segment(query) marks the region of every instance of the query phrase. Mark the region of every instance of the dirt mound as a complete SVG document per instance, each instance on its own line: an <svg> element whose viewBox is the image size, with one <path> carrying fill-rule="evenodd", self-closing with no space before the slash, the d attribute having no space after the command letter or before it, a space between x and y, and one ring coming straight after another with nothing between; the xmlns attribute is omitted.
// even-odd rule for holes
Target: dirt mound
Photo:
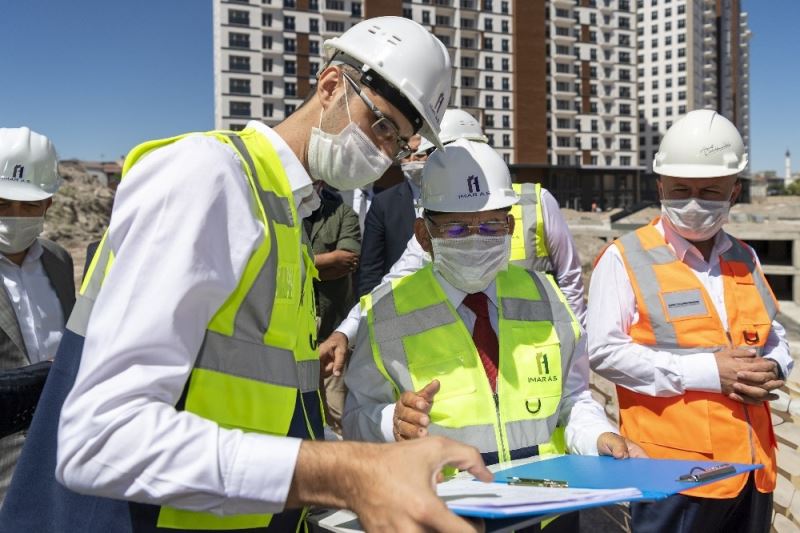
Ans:
<svg viewBox="0 0 800 533"><path fill-rule="evenodd" d="M59 172L64 180L59 190L53 197L53 204L47 213L43 236L56 242L67 249L73 257L76 273L76 279L81 279L88 243L99 240L107 227L111 212L114 195L113 191L89 175L86 170L78 161L64 161L59 164Z"/></svg>

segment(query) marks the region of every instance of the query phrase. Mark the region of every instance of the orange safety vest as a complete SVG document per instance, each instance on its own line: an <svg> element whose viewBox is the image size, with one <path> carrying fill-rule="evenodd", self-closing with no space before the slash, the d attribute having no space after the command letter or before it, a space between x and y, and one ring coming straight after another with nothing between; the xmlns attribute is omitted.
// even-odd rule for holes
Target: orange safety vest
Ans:
<svg viewBox="0 0 800 533"><path fill-rule="evenodd" d="M726 331L708 293L690 268L677 257L662 235L654 226L656 221L624 236L615 242L622 256L635 296L639 319L629 332L634 342L660 350L681 354L715 351L730 347L754 348L761 353L777 311L777 302L763 274L746 245L731 237L732 247L720 256L728 327ZM774 491L776 480L775 439L768 402L749 406L732 400L720 393L687 391L681 396L657 397L641 394L617 385L622 434L640 444L652 458L711 460L765 465L763 469L755 471L755 485L761 493ZM685 491L686 495L713 498L733 498L744 488L748 476L743 474L702 487Z"/></svg>

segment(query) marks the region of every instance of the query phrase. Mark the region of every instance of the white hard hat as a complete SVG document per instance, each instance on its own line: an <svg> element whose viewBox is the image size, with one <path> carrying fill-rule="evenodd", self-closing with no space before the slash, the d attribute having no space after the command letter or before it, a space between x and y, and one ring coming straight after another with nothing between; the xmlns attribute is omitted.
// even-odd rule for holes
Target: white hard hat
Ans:
<svg viewBox="0 0 800 533"><path fill-rule="evenodd" d="M449 101L451 84L451 63L448 51L438 38L416 22L402 17L376 17L359 22L340 36L325 41L323 45L326 62L337 61L353 65L362 72L361 81L387 99L408 118L416 132L441 147L438 135L440 122Z"/></svg>
<svg viewBox="0 0 800 533"><path fill-rule="evenodd" d="M450 108L445 111L441 124L441 130L439 134L439 138L443 145L450 143L457 139L462 138L480 142L488 142L488 137L486 137L480 124L477 119L467 112L463 110L454 108ZM424 138L417 151L417 153L425 152L435 145Z"/></svg>
<svg viewBox="0 0 800 533"><path fill-rule="evenodd" d="M508 207L518 202L518 197L512 186L509 169L501 156L489 144L463 139L458 139L440 150L436 150L426 162L423 172L421 196L421 204L423 208L434 211L447 212L469 212L488 211Z"/></svg>
<svg viewBox="0 0 800 533"><path fill-rule="evenodd" d="M52 142L45 136L32 131L26 127L19 128L0 128L0 198L16 201L37 201L49 198L59 189L61 179L57 171L57 155Z"/></svg>
<svg viewBox="0 0 800 533"><path fill-rule="evenodd" d="M653 170L656 174L686 178L697 178L720 177L738 174L746 168L748 159L742 138L738 130L728 119L712 110L704 109L691 111L674 123L665 134L653 161Z"/></svg>

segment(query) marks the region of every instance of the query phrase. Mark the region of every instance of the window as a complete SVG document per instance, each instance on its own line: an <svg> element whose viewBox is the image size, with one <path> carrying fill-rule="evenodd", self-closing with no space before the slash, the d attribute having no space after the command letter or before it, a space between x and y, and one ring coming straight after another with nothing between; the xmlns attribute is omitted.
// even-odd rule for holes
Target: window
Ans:
<svg viewBox="0 0 800 533"><path fill-rule="evenodd" d="M297 88L296 83L292 82L286 82L284 85L284 91L286 96L296 96L297 90Z"/></svg>
<svg viewBox="0 0 800 533"><path fill-rule="evenodd" d="M272 14L268 14L264 13L266 14L262 14L262 26L268 27L272 26Z"/></svg>
<svg viewBox="0 0 800 533"><path fill-rule="evenodd" d="M680 16L680 14L684 14L686 10L686 6L684 5L679 5L677 8L677 12Z"/></svg>
<svg viewBox="0 0 800 533"><path fill-rule="evenodd" d="M686 113L686 106L684 105L680 105L678 108L678 112L682 115Z"/></svg>
<svg viewBox="0 0 800 533"><path fill-rule="evenodd" d="M351 5L351 16L359 18L362 14L362 6L360 2L353 2Z"/></svg>
<svg viewBox="0 0 800 533"><path fill-rule="evenodd" d="M594 119L592 119L590 124L591 126L591 131L594 132L598 132L598 120Z"/></svg>
<svg viewBox="0 0 800 533"><path fill-rule="evenodd" d="M686 55L686 49L684 48L682 48L678 50L678 57L681 58L685 57Z"/></svg>
<svg viewBox="0 0 800 533"><path fill-rule="evenodd" d="M489 18L484 19L484 30L489 32L493 31L493 19Z"/></svg>
<svg viewBox="0 0 800 533"><path fill-rule="evenodd" d="M443 45L448 46L450 46L450 37L446 35L436 35L437 38L441 41Z"/></svg>
<svg viewBox="0 0 800 533"><path fill-rule="evenodd" d="M657 94L653 94L651 98L651 102L656 105L659 101L659 95Z"/></svg>
<svg viewBox="0 0 800 533"><path fill-rule="evenodd" d="M630 29L630 21L628 17L620 17L619 16L618 21L619 28L624 29Z"/></svg>
<svg viewBox="0 0 800 533"><path fill-rule="evenodd" d="M619 55L619 62L625 64L631 63L630 62L630 54L627 52L619 52L618 57Z"/></svg>
<svg viewBox="0 0 800 533"><path fill-rule="evenodd" d="M505 109L510 109L510 97L508 96L503 96L502 99L502 108Z"/></svg>
<svg viewBox="0 0 800 533"><path fill-rule="evenodd" d="M509 52L509 40L507 39L502 39L501 42L501 51L504 52Z"/></svg>
<svg viewBox="0 0 800 533"><path fill-rule="evenodd" d="M293 113L296 109L296 105L292 104L286 104L284 108L285 116L287 117Z"/></svg>
<svg viewBox="0 0 800 533"><path fill-rule="evenodd" d="M509 115L503 115L502 118L502 127L505 128L510 128L510 119Z"/></svg>
<svg viewBox="0 0 800 533"><path fill-rule="evenodd" d="M231 101L230 103L229 112L230 116L243 116L248 117L251 115L249 102L243 102Z"/></svg>
<svg viewBox="0 0 800 533"><path fill-rule="evenodd" d="M570 141L570 137L558 136L556 139L558 148L559 147L570 147L571 145Z"/></svg>
<svg viewBox="0 0 800 533"><path fill-rule="evenodd" d="M510 13L509 12L509 2L507 1L502 1L501 4L501 13L506 14Z"/></svg>
<svg viewBox="0 0 800 533"><path fill-rule="evenodd" d="M509 25L508 20L502 20L501 23L501 32L504 33L508 33L509 31Z"/></svg>
<svg viewBox="0 0 800 533"><path fill-rule="evenodd" d="M565 118L558 118L557 121L557 127L560 129L569 129L570 127L570 120Z"/></svg>
<svg viewBox="0 0 800 533"><path fill-rule="evenodd" d="M667 64L665 67L665 73L667 74L671 74L673 69L671 64Z"/></svg>
<svg viewBox="0 0 800 533"><path fill-rule="evenodd" d="M630 88L626 86L624 86L619 88L619 96L622 98L629 98L631 97Z"/></svg>
<svg viewBox="0 0 800 533"><path fill-rule="evenodd" d="M250 94L250 80L245 79L241 79L231 78L229 81L229 92L233 94Z"/></svg>
<svg viewBox="0 0 800 533"><path fill-rule="evenodd" d="M493 7L492 3L493 4L492 0L483 0L483 10L486 11L492 11Z"/></svg>
<svg viewBox="0 0 800 533"><path fill-rule="evenodd" d="M504 77L503 77L501 81L501 84L502 90L510 90L509 79L510 78Z"/></svg>
<svg viewBox="0 0 800 533"><path fill-rule="evenodd" d="M678 82L679 86L685 86L686 84L686 77L684 76L682 76L678 78Z"/></svg>
<svg viewBox="0 0 800 533"><path fill-rule="evenodd" d="M565 45L556 45L556 53L558 54L565 55L569 55L570 53L570 47Z"/></svg>
<svg viewBox="0 0 800 533"><path fill-rule="evenodd" d="M403 8L402 15L405 18L409 19L413 19L412 9L410 8Z"/></svg>
<svg viewBox="0 0 800 533"><path fill-rule="evenodd" d="M284 66L284 73L288 75L295 75L296 73L296 62L294 61L290 61L286 60Z"/></svg>
<svg viewBox="0 0 800 533"><path fill-rule="evenodd" d="M686 24L686 23L685 19L681 19L677 21L677 26L680 30L681 29L685 28Z"/></svg>
<svg viewBox="0 0 800 533"><path fill-rule="evenodd" d="M470 49L474 49L475 47L475 43L474 39L470 38L462 38L461 41L461 47L463 48Z"/></svg>
<svg viewBox="0 0 800 533"><path fill-rule="evenodd" d="M683 100L687 99L686 98L686 91L679 91L678 94L678 99Z"/></svg>
<svg viewBox="0 0 800 533"><path fill-rule="evenodd" d="M295 17L293 16L284 16L283 22L284 26L284 30L293 31L295 30Z"/></svg>
<svg viewBox="0 0 800 533"><path fill-rule="evenodd" d="M274 113L274 105L271 103L264 103L263 106L263 116L266 117L272 117Z"/></svg>
<svg viewBox="0 0 800 533"><path fill-rule="evenodd" d="M669 46L670 45L672 44L672 37L668 35L668 36L665 37L665 45Z"/></svg>
<svg viewBox="0 0 800 533"><path fill-rule="evenodd" d="M441 26L450 26L450 17L447 16L437 15L435 19L436 21L436 25Z"/></svg>
<svg viewBox="0 0 800 533"><path fill-rule="evenodd" d="M507 58L502 58L501 61L501 69L504 71L509 71L509 59Z"/></svg>
<svg viewBox="0 0 800 533"><path fill-rule="evenodd" d="M627 133L631 133L632 129L631 128L631 122L629 121L620 121L620 132Z"/></svg>
<svg viewBox="0 0 800 533"><path fill-rule="evenodd" d="M229 70L234 71L243 71L250 72L250 58L248 57L231 55L229 58Z"/></svg>
<svg viewBox="0 0 800 533"><path fill-rule="evenodd" d="M484 66L485 70L493 70L493 58L488 56L487 55L484 59Z"/></svg>
<svg viewBox="0 0 800 533"><path fill-rule="evenodd" d="M310 62L309 65L309 76L314 77L316 77L316 75L319 70L319 63L317 62Z"/></svg>
<svg viewBox="0 0 800 533"><path fill-rule="evenodd" d="M237 10L232 9L228 11L228 23L232 25L249 26L249 11Z"/></svg>
<svg viewBox="0 0 800 533"><path fill-rule="evenodd" d="M619 72L619 76L620 80L625 81L630 81L630 71L627 69L620 69Z"/></svg>
<svg viewBox="0 0 800 533"><path fill-rule="evenodd" d="M487 127L494 127L494 115L490 114L485 114L484 117L484 126Z"/></svg>
<svg viewBox="0 0 800 533"><path fill-rule="evenodd" d="M493 39L490 37L484 37L483 42L483 49L486 50L492 50L493 48Z"/></svg>
<svg viewBox="0 0 800 533"><path fill-rule="evenodd" d="M673 83L673 82L672 78L667 78L665 81L665 85L667 88L671 88Z"/></svg>
<svg viewBox="0 0 800 533"><path fill-rule="evenodd" d="M651 69L651 74L654 76L658 75L659 70L658 66L653 66Z"/></svg>
<svg viewBox="0 0 800 533"><path fill-rule="evenodd" d="M264 58L262 61L262 70L265 72L272 72L273 68L273 59L269 58Z"/></svg>
<svg viewBox="0 0 800 533"><path fill-rule="evenodd" d="M598 138L596 137L592 137L591 140L591 149L596 150L599 148Z"/></svg>
<svg viewBox="0 0 800 533"><path fill-rule="evenodd" d="M263 94L268 95L274 94L273 93L274 85L273 81L269 80L264 80L262 86L262 90Z"/></svg>
<svg viewBox="0 0 800 533"><path fill-rule="evenodd" d="M651 85L652 87L652 89L658 89L659 85L658 80L653 80Z"/></svg>
<svg viewBox="0 0 800 533"><path fill-rule="evenodd" d="M424 10L422 12L422 24L430 25L430 11Z"/></svg>
<svg viewBox="0 0 800 533"><path fill-rule="evenodd" d="M229 47L233 48L250 49L250 38L249 34L237 33L231 32L229 35Z"/></svg>
<svg viewBox="0 0 800 533"><path fill-rule="evenodd" d="M491 109L494 107L493 95L486 95L485 98L485 104L486 108Z"/></svg>
<svg viewBox="0 0 800 533"><path fill-rule="evenodd" d="M488 133L487 136L488 140L488 144L493 147L494 147L495 142L493 133Z"/></svg>
<svg viewBox="0 0 800 533"><path fill-rule="evenodd" d="M287 52L295 52L296 50L296 40L291 38L284 38L284 51Z"/></svg>
<svg viewBox="0 0 800 533"><path fill-rule="evenodd" d="M505 147L510 147L510 134L503 134L502 139L502 146Z"/></svg>
<svg viewBox="0 0 800 533"><path fill-rule="evenodd" d="M570 156L566 155L558 155L557 158L557 165L562 166L569 166L571 163Z"/></svg>
<svg viewBox="0 0 800 533"><path fill-rule="evenodd" d="M684 43L686 39L686 37L685 33L681 33L679 34L678 35L678 43Z"/></svg>
<svg viewBox="0 0 800 533"><path fill-rule="evenodd" d="M665 53L665 59L668 60L672 59L672 52L671 50L667 50Z"/></svg>
<svg viewBox="0 0 800 533"><path fill-rule="evenodd" d="M621 156L620 158L620 162L622 166L631 166L631 158L628 156Z"/></svg>
<svg viewBox="0 0 800 533"><path fill-rule="evenodd" d="M461 102L461 106L464 107L475 107L475 101L473 96L470 96L462 95Z"/></svg>
<svg viewBox="0 0 800 533"><path fill-rule="evenodd" d="M319 33L319 20L315 18L311 18L310 20L309 18L309 32L315 34ZM317 41L310 41L316 43L317 47L317 51L318 49L319 50ZM318 51L317 52L314 53L318 53Z"/></svg>
<svg viewBox="0 0 800 533"><path fill-rule="evenodd" d="M309 43L309 53L312 55L317 55L321 52L320 51L319 41L314 40L310 40Z"/></svg>
<svg viewBox="0 0 800 533"><path fill-rule="evenodd" d="M345 11L345 2L342 0L326 0L325 4L327 9L334 10Z"/></svg>
<svg viewBox="0 0 800 533"><path fill-rule="evenodd" d="M345 32L345 23L342 21L336 21L326 20L326 31L330 32L341 33Z"/></svg>
<svg viewBox="0 0 800 533"><path fill-rule="evenodd" d="M620 104L619 107L619 114L623 116L630 116L631 114L631 109L630 104Z"/></svg>
<svg viewBox="0 0 800 533"><path fill-rule="evenodd" d="M684 62L678 64L678 71L681 72L685 72L686 70L686 63Z"/></svg>

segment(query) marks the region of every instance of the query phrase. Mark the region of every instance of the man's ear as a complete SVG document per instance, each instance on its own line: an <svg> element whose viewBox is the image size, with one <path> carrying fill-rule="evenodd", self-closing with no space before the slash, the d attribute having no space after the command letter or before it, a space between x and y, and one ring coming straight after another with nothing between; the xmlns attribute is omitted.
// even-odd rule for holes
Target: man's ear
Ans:
<svg viewBox="0 0 800 533"><path fill-rule="evenodd" d="M659 175L656 180L658 199L659 201L664 199L662 178Z"/></svg>
<svg viewBox="0 0 800 533"><path fill-rule="evenodd" d="M328 66L320 73L316 87L316 95L323 109L327 110L338 97L337 89L341 84L342 79L343 81L341 68L337 66Z"/></svg>
<svg viewBox="0 0 800 533"><path fill-rule="evenodd" d="M513 235L516 221L515 217L509 212L507 216L507 222L509 227L508 232L509 235Z"/></svg>
<svg viewBox="0 0 800 533"><path fill-rule="evenodd" d="M432 247L430 235L426 226L423 218L416 218L414 226L414 233L417 240L425 252L432 253Z"/></svg>
<svg viewBox="0 0 800 533"><path fill-rule="evenodd" d="M52 197L43 201L44 210L42 214L42 216L44 216L49 208L50 208L53 202Z"/></svg>
<svg viewBox="0 0 800 533"><path fill-rule="evenodd" d="M730 200L730 206L734 206L739 197L741 193L742 189L742 184L741 179L737 178L733 188L732 194Z"/></svg>

